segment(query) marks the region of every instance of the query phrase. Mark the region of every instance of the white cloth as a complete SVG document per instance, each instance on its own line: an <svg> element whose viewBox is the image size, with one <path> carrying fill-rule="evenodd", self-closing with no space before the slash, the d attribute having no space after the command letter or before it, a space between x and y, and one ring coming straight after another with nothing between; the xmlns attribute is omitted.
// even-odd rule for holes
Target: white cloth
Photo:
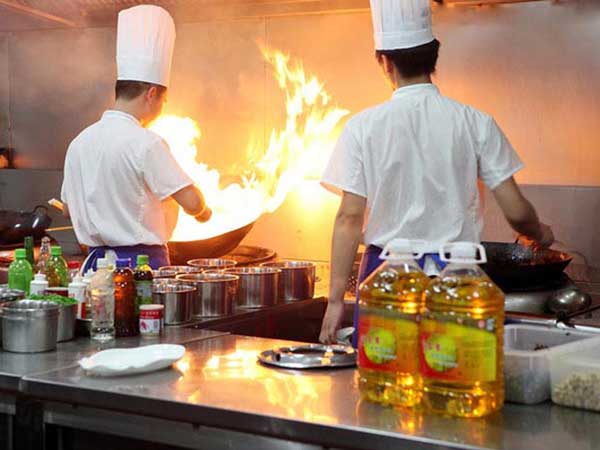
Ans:
<svg viewBox="0 0 600 450"><path fill-rule="evenodd" d="M121 11L118 16L117 37L117 64L118 80L127 80L147 82L168 87L170 79L171 65L175 39L175 26L172 18L168 12L160 7L152 5L141 5Z"/></svg>
<svg viewBox="0 0 600 450"><path fill-rule="evenodd" d="M322 179L323 185L334 192L346 191L366 198L368 207L365 244L383 247L393 239L422 239L432 244L428 251L437 252L440 245L450 242L465 241L479 242L482 225L478 176L492 190L519 170L523 165L510 143L492 118L486 114L441 95L433 84L417 84L398 89L389 101L361 112L348 121L337 143Z"/></svg>
<svg viewBox="0 0 600 450"><path fill-rule="evenodd" d="M433 41L431 9L430 0L370 0L373 25L375 45L376 50L389 50L413 48Z"/></svg>
<svg viewBox="0 0 600 450"><path fill-rule="evenodd" d="M72 222L79 242L89 246L100 246L163 245L170 239L177 221L178 206L170 196L185 187L191 185L192 181L176 162L167 145L158 135L142 127L134 117L123 112L110 110L104 113L101 119L81 132L70 144L66 156L61 197L68 206Z"/></svg>

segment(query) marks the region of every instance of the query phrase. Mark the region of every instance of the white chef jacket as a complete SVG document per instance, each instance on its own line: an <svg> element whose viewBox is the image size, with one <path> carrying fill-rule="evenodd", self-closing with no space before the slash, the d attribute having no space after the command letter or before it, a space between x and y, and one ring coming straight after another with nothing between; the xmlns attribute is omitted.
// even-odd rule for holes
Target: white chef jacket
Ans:
<svg viewBox="0 0 600 450"><path fill-rule="evenodd" d="M394 238L421 239L430 243L428 251L436 252L440 245L448 242L467 241L479 242L482 223L478 177L492 190L522 168L523 164L507 139L493 119L484 113L443 96L432 83L410 85L397 89L389 101L358 113L348 121L337 143L322 179L322 185L338 194L344 191L367 198L367 222L365 232L365 244L383 247Z"/></svg>
<svg viewBox="0 0 600 450"><path fill-rule="evenodd" d="M124 112L109 110L104 113L101 119L81 132L72 142L67 151L61 197L68 207L78 242L90 246L104 246L163 245L170 239L177 221L178 207L171 195L193 183L174 159L166 142L155 133L142 127L136 118Z"/></svg>

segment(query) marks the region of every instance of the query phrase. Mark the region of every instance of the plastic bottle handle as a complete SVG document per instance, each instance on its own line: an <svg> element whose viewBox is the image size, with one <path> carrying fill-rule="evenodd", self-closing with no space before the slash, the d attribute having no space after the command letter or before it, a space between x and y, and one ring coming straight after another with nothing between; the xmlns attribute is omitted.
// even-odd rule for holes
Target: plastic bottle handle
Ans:
<svg viewBox="0 0 600 450"><path fill-rule="evenodd" d="M453 257L447 258L446 255L447 253L451 255L452 254L451 249L458 244L459 245L464 245L468 244L474 247L476 251L476 256L479 252L479 258L464 258L459 261L465 263L479 264L483 264L487 263L487 257L485 249L482 244L477 244L470 242L455 242L442 245L439 251L440 260L447 263L451 262L455 262L458 260L451 258Z"/></svg>
<svg viewBox="0 0 600 450"><path fill-rule="evenodd" d="M400 259L398 258L394 258L394 255L405 255L410 254L413 259L419 259L423 257L424 253L422 250L426 244L426 242L422 240L415 240L395 239L387 243L379 257L384 260L389 260ZM422 251L416 251L412 250L409 252L404 253L400 253L394 252L394 246L400 243L404 244L403 245L420 248Z"/></svg>

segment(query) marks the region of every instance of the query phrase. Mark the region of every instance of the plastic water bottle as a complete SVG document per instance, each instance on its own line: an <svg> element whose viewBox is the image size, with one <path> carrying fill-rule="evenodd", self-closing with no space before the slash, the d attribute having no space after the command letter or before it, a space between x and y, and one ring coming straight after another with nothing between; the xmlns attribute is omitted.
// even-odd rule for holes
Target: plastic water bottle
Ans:
<svg viewBox="0 0 600 450"><path fill-rule="evenodd" d="M97 270L92 278L90 283L92 319L90 333L92 340L105 341L113 339L115 336L114 317L115 303L113 274L106 259L102 258L97 261Z"/></svg>

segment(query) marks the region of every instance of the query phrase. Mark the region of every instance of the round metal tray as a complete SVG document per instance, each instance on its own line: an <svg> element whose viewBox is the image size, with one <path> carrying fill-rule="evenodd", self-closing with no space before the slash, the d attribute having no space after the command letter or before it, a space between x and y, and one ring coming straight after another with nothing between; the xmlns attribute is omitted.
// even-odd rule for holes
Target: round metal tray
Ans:
<svg viewBox="0 0 600 450"><path fill-rule="evenodd" d="M258 357L259 361L267 365L291 369L343 368L348 367L352 367L356 365L356 351L350 346L338 345L308 344L304 345L285 347L281 347L261 352Z"/></svg>

